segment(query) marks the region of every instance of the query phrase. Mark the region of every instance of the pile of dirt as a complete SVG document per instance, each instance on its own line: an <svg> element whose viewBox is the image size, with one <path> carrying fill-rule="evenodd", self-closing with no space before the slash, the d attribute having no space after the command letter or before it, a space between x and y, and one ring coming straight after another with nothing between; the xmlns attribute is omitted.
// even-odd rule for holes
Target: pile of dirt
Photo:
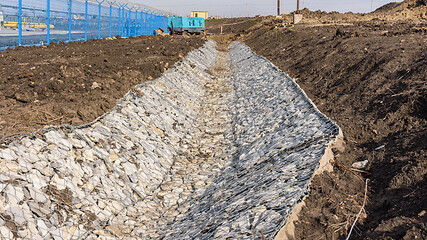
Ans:
<svg viewBox="0 0 427 240"><path fill-rule="evenodd" d="M370 179L368 186L368 201L352 235L351 239L427 239L427 186L426 182L427 170L427 81L427 23L414 16L415 21L394 21L374 20L357 22L353 21L349 24L304 24L279 28L271 24L272 18L267 18L248 34L239 38L248 44L255 52L268 58L281 69L294 77L322 112L338 123L343 130L346 144L344 152L336 152L333 172L315 176L311 186L311 190L296 226L296 239L345 239L351 225L362 206L364 198L365 179ZM353 163L367 160L368 165L362 169L351 168ZM320 19L326 15L319 13Z"/></svg>
<svg viewBox="0 0 427 240"><path fill-rule="evenodd" d="M55 44L39 47L19 47L15 49L0 52L0 139L16 134L32 132L47 125L54 125L67 124L78 125L92 121L113 107L118 99L122 97L130 88L145 81L157 78L168 68L172 66L190 51L199 47L206 41L199 37L169 36L143 36L134 38L124 38Z"/></svg>
<svg viewBox="0 0 427 240"><path fill-rule="evenodd" d="M259 22L262 21L262 18L248 18L242 17L242 18L220 19L207 20L206 23L206 28L208 33L213 34L220 34L221 32L221 26L222 28L223 33L228 34L230 33L238 35L238 36L249 33L251 28Z"/></svg>
<svg viewBox="0 0 427 240"><path fill-rule="evenodd" d="M388 3L376 9L374 12L375 13L387 12L394 9L395 8L401 4L398 2L391 2L389 3Z"/></svg>
<svg viewBox="0 0 427 240"><path fill-rule="evenodd" d="M302 24L319 24L350 23L364 21L380 20L385 21L413 21L418 22L427 20L427 11L426 0L406 0L399 3L394 2L387 4L370 13L354 13L350 12L346 13L340 13L335 11L329 12L322 11L320 10L312 11L307 8L300 10L300 12L303 16ZM291 12L293 13L281 15L283 24L284 23L290 24L292 20L292 15L296 12ZM268 17L265 19L276 19L272 17Z"/></svg>

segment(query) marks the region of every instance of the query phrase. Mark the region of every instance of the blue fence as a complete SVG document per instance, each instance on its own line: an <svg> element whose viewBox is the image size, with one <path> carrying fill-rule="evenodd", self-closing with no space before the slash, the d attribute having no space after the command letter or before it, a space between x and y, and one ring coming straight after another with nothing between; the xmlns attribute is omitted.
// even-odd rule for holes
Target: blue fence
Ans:
<svg viewBox="0 0 427 240"><path fill-rule="evenodd" d="M167 18L166 14L154 9L147 8L128 3L100 0L93 1L63 0L2 0L0 3L0 19L1 23L0 36L0 50L21 45L40 45L63 41L65 42L98 39L115 36L120 36L124 37L144 35L153 35L158 28L167 29Z"/></svg>

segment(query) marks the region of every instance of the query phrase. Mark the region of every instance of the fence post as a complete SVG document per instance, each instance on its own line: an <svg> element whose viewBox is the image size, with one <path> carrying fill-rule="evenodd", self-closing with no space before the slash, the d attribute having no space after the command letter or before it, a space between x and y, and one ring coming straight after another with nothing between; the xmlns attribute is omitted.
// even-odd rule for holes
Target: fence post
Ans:
<svg viewBox="0 0 427 240"><path fill-rule="evenodd" d="M152 13L155 11L151 10L153 11L150 11L148 18L149 19L148 30L148 35L152 35L152 15L153 17Z"/></svg>
<svg viewBox="0 0 427 240"><path fill-rule="evenodd" d="M138 25L138 9L140 8L136 9L135 14L135 21L134 32L134 36L137 36L138 34L137 29L138 31L137 23Z"/></svg>
<svg viewBox="0 0 427 240"><path fill-rule="evenodd" d="M155 11L153 10L151 14L150 29L150 35L154 35L154 27L155 15Z"/></svg>
<svg viewBox="0 0 427 240"><path fill-rule="evenodd" d="M122 21L121 23L120 36L124 36L125 24L125 7L127 6L127 2L126 4L122 5L122 12L121 21Z"/></svg>
<svg viewBox="0 0 427 240"><path fill-rule="evenodd" d="M132 28L130 27L132 19L131 20L132 12L131 10L136 7L132 7L130 8L129 9L129 18L128 22L129 20L128 25L128 37L131 37L132 35Z"/></svg>
<svg viewBox="0 0 427 240"><path fill-rule="evenodd" d="M72 0L69 0L69 17L68 22L69 20L69 26L68 41L71 42L71 38L72 22L72 16L71 18L72 12Z"/></svg>
<svg viewBox="0 0 427 240"><path fill-rule="evenodd" d="M122 11L122 23L121 36L125 36L125 29L124 31L125 27L125 9L123 6Z"/></svg>
<svg viewBox="0 0 427 240"><path fill-rule="evenodd" d="M19 45L22 45L22 0L19 0L18 7L18 33L19 31L18 36L18 41Z"/></svg>
<svg viewBox="0 0 427 240"><path fill-rule="evenodd" d="M118 34L120 37L121 23L121 8L119 5L118 23Z"/></svg>
<svg viewBox="0 0 427 240"><path fill-rule="evenodd" d="M141 19L142 24L141 27L142 35L146 35L146 23L147 13L145 7L143 10L142 17L142 21Z"/></svg>
<svg viewBox="0 0 427 240"><path fill-rule="evenodd" d="M87 27L88 21L87 23L88 19L88 0L85 0L85 41L87 41L87 28L88 26Z"/></svg>
<svg viewBox="0 0 427 240"><path fill-rule="evenodd" d="M130 29L131 15L131 8L129 8L128 13L129 17L128 15L128 29L126 30L127 34L126 33L127 37L130 37Z"/></svg>
<svg viewBox="0 0 427 240"><path fill-rule="evenodd" d="M142 10L141 13L141 28L139 34L139 35L143 35L144 33L144 27L143 29L144 25L144 10Z"/></svg>
<svg viewBox="0 0 427 240"><path fill-rule="evenodd" d="M109 16L109 36L111 39L112 35L112 5L115 4L115 0L114 2L107 2L110 4L110 8L109 11L110 9Z"/></svg>
<svg viewBox="0 0 427 240"><path fill-rule="evenodd" d="M50 43L50 0L47 0L47 45L51 44Z"/></svg>
<svg viewBox="0 0 427 240"><path fill-rule="evenodd" d="M101 4L106 0L104 0L100 2L98 2L98 0L97 1L98 3L98 39L102 38L101 37L101 32L100 34L101 30Z"/></svg>

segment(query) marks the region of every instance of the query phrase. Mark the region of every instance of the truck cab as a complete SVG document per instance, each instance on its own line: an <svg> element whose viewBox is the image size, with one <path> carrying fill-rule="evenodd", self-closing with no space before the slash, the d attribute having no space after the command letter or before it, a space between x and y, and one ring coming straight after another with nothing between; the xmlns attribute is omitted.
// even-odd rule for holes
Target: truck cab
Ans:
<svg viewBox="0 0 427 240"><path fill-rule="evenodd" d="M175 16L173 17L168 17L168 31L170 31L172 35L173 34L175 33L180 34L186 33L193 34L199 34L205 31L205 22L204 18L192 17L181 17Z"/></svg>

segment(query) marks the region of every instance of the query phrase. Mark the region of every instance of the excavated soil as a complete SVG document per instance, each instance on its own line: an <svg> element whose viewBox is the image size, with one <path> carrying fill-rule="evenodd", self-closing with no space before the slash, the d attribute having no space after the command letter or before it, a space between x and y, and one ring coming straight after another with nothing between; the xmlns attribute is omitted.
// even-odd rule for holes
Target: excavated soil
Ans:
<svg viewBox="0 0 427 240"><path fill-rule="evenodd" d="M427 23L419 19L396 22L377 20L353 23L348 25L336 24L313 24L308 20L306 24L295 25L285 24L289 27L278 27L274 21L265 21L253 28L251 32L240 38L257 53L266 57L296 80L323 113L338 123L344 134L346 144L344 152L336 152L333 172L320 174L314 178L309 196L296 224L296 239L345 239L352 224L363 203L365 184L365 179L370 179L368 186L368 200L350 239L427 239L427 184L426 180L427 172L426 150L427 142L427 86L426 82L427 70ZM368 160L368 166L363 169L352 169L353 162Z"/></svg>
<svg viewBox="0 0 427 240"><path fill-rule="evenodd" d="M76 42L38 47L19 47L15 49L0 52L0 139L17 134L31 132L49 125L71 124L78 125L92 121L113 107L118 99L134 86L145 81L157 78L168 68L178 61L190 51L201 46L206 41L199 37L167 36L142 36L134 38L124 38L105 40L92 40L85 42Z"/></svg>

